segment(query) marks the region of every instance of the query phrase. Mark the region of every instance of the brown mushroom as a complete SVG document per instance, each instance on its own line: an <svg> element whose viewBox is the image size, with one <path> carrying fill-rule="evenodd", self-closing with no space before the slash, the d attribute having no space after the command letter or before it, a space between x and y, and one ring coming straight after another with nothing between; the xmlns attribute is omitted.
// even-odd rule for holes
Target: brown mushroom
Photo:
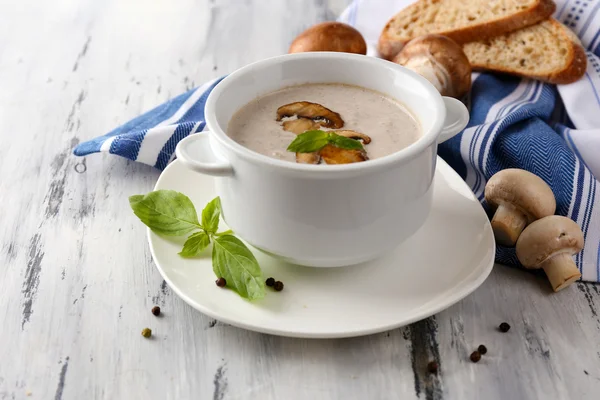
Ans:
<svg viewBox="0 0 600 400"><path fill-rule="evenodd" d="M328 164L344 164L365 161L369 159L365 150L352 150L344 149L331 145L326 145L319 153L322 159ZM357 140L362 140L363 144L368 144L371 142L371 138L367 135L351 130L338 130L332 132L338 135Z"/></svg>
<svg viewBox="0 0 600 400"><path fill-rule="evenodd" d="M338 130L332 132L335 133L335 134L349 138L357 140L362 140L364 144L368 144L371 142L371 138L367 135L351 130Z"/></svg>
<svg viewBox="0 0 600 400"><path fill-rule="evenodd" d="M369 159L367 156L366 151L362 150L353 150L343 149L330 144L322 148L319 153L322 159L328 164L345 164L365 161Z"/></svg>
<svg viewBox="0 0 600 400"><path fill-rule="evenodd" d="M281 121L284 118L296 116L298 118L288 121L284 121L282 125L285 131L292 132L298 135L310 130L318 129L322 126L329 127L342 127L344 123L339 114L334 112L319 104L307 102L296 102L279 107L277 111L277 121ZM342 149L332 145L327 145L318 152L306 153L296 153L296 162L307 164L319 164L322 159L328 164L344 164L369 160L365 150L352 150ZM332 131L338 135L357 140L362 140L364 144L369 144L371 140L370 136L351 130L336 130Z"/></svg>
<svg viewBox="0 0 600 400"><path fill-rule="evenodd" d="M542 268L545 272L555 292L566 287L581 277L581 273L574 262L572 256L580 252L584 245L584 238L580 227L572 220L566 217L551 215L538 220L530 224L521 234L516 245L516 255L525 268L535 269Z"/></svg>
<svg viewBox="0 0 600 400"><path fill-rule="evenodd" d="M283 122L283 130L294 133L298 135L310 130L319 129L321 125L319 123L307 118L300 118L293 120Z"/></svg>
<svg viewBox="0 0 600 400"><path fill-rule="evenodd" d="M351 26L340 22L325 22L313 26L298 35L292 43L289 49L289 53L309 52L318 51L327 51L354 53L366 55L367 51L366 43L360 32Z"/></svg>
<svg viewBox="0 0 600 400"><path fill-rule="evenodd" d="M470 91L471 83L471 64L460 46L450 38L440 35L431 34L416 38L407 43L404 47L395 57L393 61L420 74L433 84L443 96L449 96L457 98L461 98Z"/></svg>
<svg viewBox="0 0 600 400"><path fill-rule="evenodd" d="M554 214L556 206L556 202L552 190L542 179L530 172L520 169L505 169L497 173L490 178L485 188L485 198L489 205L496 209L491 223L497 243L501 245L510 247L514 246L520 234L527 225L538 219Z"/></svg>
<svg viewBox="0 0 600 400"><path fill-rule="evenodd" d="M320 125L330 128L339 129L344 126L344 121L339 114L319 104L305 101L304 101L287 104L282 106L277 109L277 121L281 121L283 118L295 116L299 118L308 118L319 122Z"/></svg>
<svg viewBox="0 0 600 400"><path fill-rule="evenodd" d="M310 130L316 129L320 128L320 124L310 119L304 118L299 118L297 119L283 122L283 126L284 130L290 132L294 133L298 135ZM296 153L296 162L306 164L319 164L321 159L321 158L317 151L312 153Z"/></svg>
<svg viewBox="0 0 600 400"><path fill-rule="evenodd" d="M319 164L321 160L321 156L320 156L319 152L312 152L310 153L296 153L296 163L309 164Z"/></svg>

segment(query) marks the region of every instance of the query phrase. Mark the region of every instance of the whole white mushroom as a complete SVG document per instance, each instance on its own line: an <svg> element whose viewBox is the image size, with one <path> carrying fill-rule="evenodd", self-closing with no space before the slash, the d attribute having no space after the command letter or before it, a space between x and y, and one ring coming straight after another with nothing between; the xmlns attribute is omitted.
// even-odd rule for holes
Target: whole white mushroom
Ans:
<svg viewBox="0 0 600 400"><path fill-rule="evenodd" d="M583 249L584 239L581 229L574 221L566 217L551 215L538 220L530 224L521 234L516 245L516 254L523 266L530 269L543 268L555 292L561 290L580 278L581 274L572 257Z"/></svg>
<svg viewBox="0 0 600 400"><path fill-rule="evenodd" d="M488 204L496 210L491 223L497 243L504 246L511 247L515 245L520 234L527 225L538 219L555 214L556 200L550 187L537 175L521 169L506 169L500 171L492 176L487 183L485 189L485 198Z"/></svg>

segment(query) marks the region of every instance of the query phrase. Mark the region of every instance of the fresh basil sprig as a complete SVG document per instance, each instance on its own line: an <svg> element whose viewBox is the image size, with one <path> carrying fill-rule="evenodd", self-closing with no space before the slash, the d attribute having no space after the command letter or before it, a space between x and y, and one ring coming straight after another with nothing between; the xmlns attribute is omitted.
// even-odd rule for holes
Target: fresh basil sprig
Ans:
<svg viewBox="0 0 600 400"><path fill-rule="evenodd" d="M179 254L183 257L193 257L198 255L205 249L210 245L210 236L204 231L194 233L189 236L184 244L183 248Z"/></svg>
<svg viewBox="0 0 600 400"><path fill-rule="evenodd" d="M265 287L260 266L252 253L241 240L234 236L231 230L218 233L221 211L220 197L215 197L202 211L200 225L194 205L189 198L181 193L170 190L159 190L143 195L134 195L129 198L131 208L136 216L155 233L166 236L180 236L195 231L187 239L180 253L181 257L194 257L200 255L213 242L212 256L213 270L217 276L225 278L228 287L236 291L240 296L252 300L264 297Z"/></svg>
<svg viewBox="0 0 600 400"><path fill-rule="evenodd" d="M311 130L298 135L290 144L287 149L287 151L298 153L310 153L318 151L327 145L330 144L342 149L353 150L364 150L362 143L359 141L339 135L331 131Z"/></svg>
<svg viewBox="0 0 600 400"><path fill-rule="evenodd" d="M130 205L138 218L151 229L156 233L167 236L181 236L194 230L202 228L198 220L196 211L190 199L186 196L180 193L170 190L162 190L160 191L151 192L146 195L134 195L129 198Z"/></svg>
<svg viewBox="0 0 600 400"><path fill-rule="evenodd" d="M206 205L202 212L202 226L205 231L209 233L216 233L218 229L219 222L221 211L221 207L220 198L216 197L210 202Z"/></svg>
<svg viewBox="0 0 600 400"><path fill-rule="evenodd" d="M240 296L251 299L257 298L258 293L263 298L265 289L259 264L250 250L236 237L232 235L224 235L214 239L212 256L213 270L217 276L225 278L228 286L234 288Z"/></svg>

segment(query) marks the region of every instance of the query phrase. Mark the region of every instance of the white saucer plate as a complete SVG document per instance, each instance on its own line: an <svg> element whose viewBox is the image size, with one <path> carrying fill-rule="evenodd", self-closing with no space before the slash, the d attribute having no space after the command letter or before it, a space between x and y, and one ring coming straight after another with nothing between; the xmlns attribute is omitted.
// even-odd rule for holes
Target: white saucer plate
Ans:
<svg viewBox="0 0 600 400"><path fill-rule="evenodd" d="M200 258L184 259L178 255L185 238L163 238L148 230L149 245L155 262L161 274L174 292L190 305L204 314L231 325L259 332L292 337L315 338L334 338L360 336L390 330L430 316L454 304L468 295L483 283L493 268L495 248L493 233L485 212L466 184L442 159L438 158L435 178L432 210L422 228L392 252L374 261L354 266L334 268L312 268L286 264L251 247L261 266L265 278L272 277L285 283L284 291L276 292L267 287L267 294L263 300L250 302L238 296L235 292L217 287L209 249ZM161 175L154 190L167 189L179 191L190 197L199 214L206 203L215 197L214 178L190 171L177 161L173 161ZM221 222L221 231L226 229L225 223ZM266 230L270 221L264 221Z"/></svg>

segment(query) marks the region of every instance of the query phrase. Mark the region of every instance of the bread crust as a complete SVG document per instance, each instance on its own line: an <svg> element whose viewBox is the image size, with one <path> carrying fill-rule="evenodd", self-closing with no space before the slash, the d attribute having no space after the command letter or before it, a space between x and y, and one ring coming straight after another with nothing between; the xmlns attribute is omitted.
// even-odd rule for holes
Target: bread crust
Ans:
<svg viewBox="0 0 600 400"><path fill-rule="evenodd" d="M471 60L472 69L478 71L488 71L499 72L538 80L554 84L567 84L572 83L578 80L584 75L587 68L587 57L584 49L576 35L558 21L551 19L548 21L553 24L560 25L559 30L563 36L561 39L570 43L569 51L566 56L567 60L565 68L545 74L528 74L515 69L507 68L501 66L478 64Z"/></svg>
<svg viewBox="0 0 600 400"><path fill-rule="evenodd" d="M517 30L537 23L550 17L554 12L556 8L556 4L551 0L539 0L537 3L526 9L513 14L509 17L503 17L483 23L448 31L428 32L447 36L459 44L470 42L477 40L485 40ZM405 8L389 20L385 26L379 38L377 49L383 59L391 60L395 56L412 37L401 40L394 38L390 32L392 24L399 15L405 13L409 13L413 8L417 6L418 2Z"/></svg>

